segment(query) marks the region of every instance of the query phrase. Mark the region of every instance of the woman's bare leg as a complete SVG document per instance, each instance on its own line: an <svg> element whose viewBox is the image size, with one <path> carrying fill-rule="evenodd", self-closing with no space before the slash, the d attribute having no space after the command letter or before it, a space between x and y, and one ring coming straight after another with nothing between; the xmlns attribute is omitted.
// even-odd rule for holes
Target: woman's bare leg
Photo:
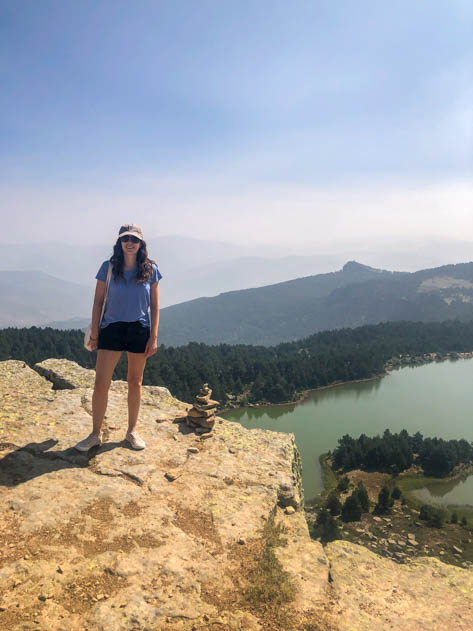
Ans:
<svg viewBox="0 0 473 631"><path fill-rule="evenodd" d="M108 400L108 393L114 370L121 356L121 351L97 350L96 375L94 391L92 399L93 423L93 432L96 436L100 435L101 429L107 406Z"/></svg>
<svg viewBox="0 0 473 631"><path fill-rule="evenodd" d="M141 399L143 374L146 362L146 357L142 354L128 352L128 373L127 377L128 385L128 432L131 433L135 430L137 423Z"/></svg>

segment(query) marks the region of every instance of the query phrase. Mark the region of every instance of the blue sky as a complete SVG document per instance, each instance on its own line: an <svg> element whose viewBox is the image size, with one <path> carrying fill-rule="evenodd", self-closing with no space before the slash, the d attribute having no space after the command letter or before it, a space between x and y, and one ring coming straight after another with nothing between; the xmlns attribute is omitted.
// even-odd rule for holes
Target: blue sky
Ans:
<svg viewBox="0 0 473 631"><path fill-rule="evenodd" d="M138 221L153 234L179 234L240 241L299 242L357 238L430 236L469 237L473 230L473 194L471 179L473 160L473 4L467 0L385 1L208 1L0 0L0 185L10 238L17 241L40 240L50 237L77 243L85 238L91 221L96 223L95 241L106 241L122 221ZM38 216L49 218L49 228L34 218Z"/></svg>

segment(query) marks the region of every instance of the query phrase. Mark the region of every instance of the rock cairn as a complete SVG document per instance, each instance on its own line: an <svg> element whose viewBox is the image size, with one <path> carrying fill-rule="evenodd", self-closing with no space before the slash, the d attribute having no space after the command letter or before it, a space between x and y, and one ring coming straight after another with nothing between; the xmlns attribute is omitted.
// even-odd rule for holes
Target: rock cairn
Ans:
<svg viewBox="0 0 473 631"><path fill-rule="evenodd" d="M209 387L207 383L204 383L198 394L195 398L195 401L193 406L188 413L186 424L195 429L196 433L206 433L211 431L215 423L215 412L219 402L211 399L212 390Z"/></svg>

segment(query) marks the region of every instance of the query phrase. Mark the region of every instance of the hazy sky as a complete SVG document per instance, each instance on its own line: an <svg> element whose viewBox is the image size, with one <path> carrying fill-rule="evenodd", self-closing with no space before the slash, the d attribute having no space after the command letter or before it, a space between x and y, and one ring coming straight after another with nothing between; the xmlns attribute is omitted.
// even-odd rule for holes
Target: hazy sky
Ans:
<svg viewBox="0 0 473 631"><path fill-rule="evenodd" d="M17 242L57 239L71 243L111 241L122 222L140 222L148 236L177 234L232 241L324 244L376 237L447 237L473 240L473 3L469 0L283 0L0 0L0 186L4 241Z"/></svg>

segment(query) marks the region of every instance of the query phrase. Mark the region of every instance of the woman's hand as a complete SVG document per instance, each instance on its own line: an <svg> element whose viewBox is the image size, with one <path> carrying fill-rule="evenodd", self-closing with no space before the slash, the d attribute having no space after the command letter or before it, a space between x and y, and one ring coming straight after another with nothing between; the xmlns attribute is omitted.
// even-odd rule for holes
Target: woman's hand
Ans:
<svg viewBox="0 0 473 631"><path fill-rule="evenodd" d="M91 349L92 351L97 349L98 345L98 336L91 336L90 339L90 343Z"/></svg>
<svg viewBox="0 0 473 631"><path fill-rule="evenodd" d="M144 355L147 358L151 356L156 353L157 349L157 338L153 337L150 337L147 343L145 348Z"/></svg>

